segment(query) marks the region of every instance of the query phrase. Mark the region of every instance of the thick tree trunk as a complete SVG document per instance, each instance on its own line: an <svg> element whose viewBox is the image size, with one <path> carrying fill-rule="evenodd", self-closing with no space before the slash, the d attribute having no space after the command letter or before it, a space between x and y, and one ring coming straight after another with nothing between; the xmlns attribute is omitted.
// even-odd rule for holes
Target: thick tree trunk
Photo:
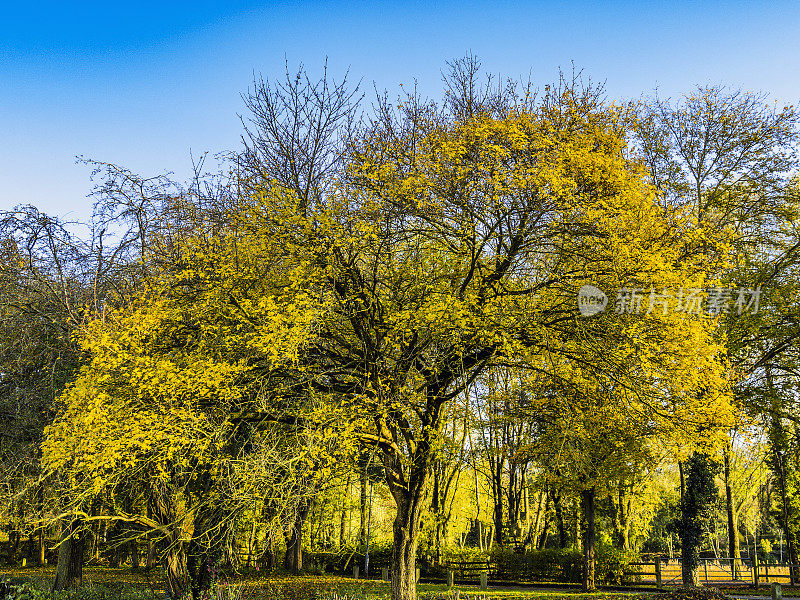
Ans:
<svg viewBox="0 0 800 600"><path fill-rule="evenodd" d="M493 515L494 531L494 538L497 546L502 547L504 543L503 534L504 496L503 491L502 478L504 459L500 458L495 462L492 476L492 480L494 507Z"/></svg>
<svg viewBox="0 0 800 600"><path fill-rule="evenodd" d="M190 591L190 581L187 568L186 543L182 538L182 531L176 516L176 509L171 490L165 484L155 484L151 490L151 495L149 503L149 511L153 519L166 529L162 537L154 543L153 552L154 559L159 553L163 562L165 574L166 594L169 598L175 599L180 598Z"/></svg>
<svg viewBox="0 0 800 600"><path fill-rule="evenodd" d="M86 538L82 521L78 519L73 519L67 528L59 548L56 575L53 586L53 592L78 588L82 582L82 570Z"/></svg>
<svg viewBox="0 0 800 600"><path fill-rule="evenodd" d="M393 526L393 543L391 559L391 600L416 600L416 553L418 538L420 509L418 505L419 499L412 498L408 493L394 493L397 506L397 512Z"/></svg>
<svg viewBox="0 0 800 600"><path fill-rule="evenodd" d="M186 593L190 586L189 581L186 560L186 553L182 542L179 542L175 547L171 547L166 553L164 557L166 592L167 597L173 599L179 599Z"/></svg>
<svg viewBox="0 0 800 600"><path fill-rule="evenodd" d="M711 507L717 496L718 492L714 479L717 467L709 456L695 452L685 464L686 470L685 488L681 504L681 518L679 531L681 539L682 567L682 578L684 587L699 587L699 582L698 570L699 566L699 553L703 538L703 528L709 517Z"/></svg>
<svg viewBox="0 0 800 600"><path fill-rule="evenodd" d="M284 559L284 568L293 573L299 574L303 567L303 551L302 544L303 528L311 506L311 502L305 500L301 500L301 504L298 508L294 523L286 534L286 551Z"/></svg>
<svg viewBox="0 0 800 600"><path fill-rule="evenodd" d="M596 558L595 551L595 503L596 489L594 487L581 491L581 498L582 512L584 516L583 545L583 591L592 591L596 588L595 583Z"/></svg>
<svg viewBox="0 0 800 600"><path fill-rule="evenodd" d="M738 579L739 563L739 540L731 488L730 481L730 447L724 448L724 472L728 534L728 549L730 560L731 572L734 579Z"/></svg>
<svg viewBox="0 0 800 600"><path fill-rule="evenodd" d="M788 554L788 562L792 564L797 564L797 558L794 527L793 529L789 513L789 501L787 497L787 489L786 472L784 456L776 449L774 461L778 467L778 476L779 490L781 498L781 516L780 520L787 546Z"/></svg>
<svg viewBox="0 0 800 600"><path fill-rule="evenodd" d="M559 539L559 548L567 548L567 534L564 522L562 506L562 496L554 494L553 497L553 502Z"/></svg>
<svg viewBox="0 0 800 600"><path fill-rule="evenodd" d="M700 587L699 576L699 547L695 546L682 545L681 554L681 561L682 583L684 587Z"/></svg>
<svg viewBox="0 0 800 600"><path fill-rule="evenodd" d="M9 532L9 541L11 544L11 555L15 561L20 550L21 532L16 527Z"/></svg>
<svg viewBox="0 0 800 600"><path fill-rule="evenodd" d="M129 541L129 552L131 560L131 565L133 570L138 570L140 567L140 561L138 545L138 539L134 539Z"/></svg>

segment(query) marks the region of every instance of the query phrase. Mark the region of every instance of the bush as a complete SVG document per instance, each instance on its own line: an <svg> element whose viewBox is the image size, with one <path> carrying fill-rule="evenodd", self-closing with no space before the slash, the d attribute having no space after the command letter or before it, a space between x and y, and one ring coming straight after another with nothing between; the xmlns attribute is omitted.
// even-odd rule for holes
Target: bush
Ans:
<svg viewBox="0 0 800 600"><path fill-rule="evenodd" d="M449 551L444 560L451 562L489 560L498 580L573 583L578 583L582 580L583 564L582 553L572 549L543 549L521 553L508 548L500 548L488 553L481 553L475 550ZM596 580L599 585L616 585L636 581L639 575L629 565L637 557L633 554L624 552L607 545L597 545ZM478 579L478 571L460 572L456 570L456 579Z"/></svg>
<svg viewBox="0 0 800 600"><path fill-rule="evenodd" d="M364 558L364 553L360 552L353 553L352 549L335 552L304 552L304 564L314 567L307 572L320 574L327 573L334 573L346 575L351 574L353 565L358 565L361 572L363 572ZM370 548L370 574L380 573L380 568L390 564L392 547L389 543L388 545L375 545Z"/></svg>
<svg viewBox="0 0 800 600"><path fill-rule="evenodd" d="M630 562L635 562L637 557L634 553L626 552L609 545L598 545L597 550L596 579L598 584L603 585L619 585L636 581L640 579L640 575L630 567Z"/></svg>
<svg viewBox="0 0 800 600"><path fill-rule="evenodd" d="M666 557L670 551L670 544L668 539L664 537L649 537L643 544L640 551L644 554L658 554Z"/></svg>
<svg viewBox="0 0 800 600"><path fill-rule="evenodd" d="M570 549L544 549L521 553L516 552L511 549L502 548L493 550L491 554L491 559L495 566L497 578L502 580L531 581L576 582L580 580L582 560L580 553Z"/></svg>

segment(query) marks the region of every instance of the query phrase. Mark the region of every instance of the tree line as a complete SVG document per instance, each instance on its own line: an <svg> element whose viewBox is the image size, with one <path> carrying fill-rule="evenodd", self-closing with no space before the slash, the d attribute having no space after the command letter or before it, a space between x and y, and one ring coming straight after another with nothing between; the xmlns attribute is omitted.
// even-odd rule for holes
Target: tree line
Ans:
<svg viewBox="0 0 800 600"><path fill-rule="evenodd" d="M699 88L680 99L609 103L600 88L575 73L539 90L530 83L481 77L479 59L469 56L446 65L441 102L411 92L394 101L380 94L368 109L356 86L300 71L274 83L259 78L244 96L243 145L212 172L201 159L187 184L165 176L144 178L116 165L95 162L92 222L77 225L23 206L0 214L0 373L4 518L13 548L28 534L43 562L48 530L59 535L56 590L79 584L88 545L104 538L116 564L128 557L139 567L138 542L147 540L146 565L162 565L170 597L199 596L210 584L210 565L236 562L237 548L260 537L264 566L274 566L280 549L286 569L300 571L310 524L328 524L327 544L343 547L352 486L359 481L359 545L369 547L369 487L377 486L391 507L391 585L393 600L415 598L415 568L421 539L437 561L469 531L476 546L543 546L581 547L584 588L594 589L598 513L620 550L637 551L644 541L678 537L686 585L697 585L700 550L708 534L719 480L724 486L729 558L740 557L739 534L749 512L764 517L772 508L754 501L754 490L769 490L791 563L797 564L798 433L796 416L797 285L798 117L794 107L775 107L763 96L716 86ZM579 312L578 291L588 285L609 295L606 310L587 318ZM458 525L459 506L473 502L477 511L468 526ZM664 483L671 464L677 470L677 490Z"/></svg>

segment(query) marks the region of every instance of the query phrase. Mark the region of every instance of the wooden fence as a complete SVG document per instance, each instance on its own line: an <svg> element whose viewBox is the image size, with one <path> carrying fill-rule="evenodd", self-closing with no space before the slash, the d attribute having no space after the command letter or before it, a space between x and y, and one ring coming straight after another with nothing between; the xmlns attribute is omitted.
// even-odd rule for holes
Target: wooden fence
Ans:
<svg viewBox="0 0 800 600"><path fill-rule="evenodd" d="M762 584L779 583L785 585L793 585L800 582L800 567L782 563L760 563L756 560L721 558L701 558L698 573L700 584L707 585L731 583L757 586ZM650 562L630 562L627 575L628 583L651 585L658 587L680 585L682 581L681 559L664 559L656 557ZM518 574L504 571L502 567L487 559L470 561L451 561L442 565L445 571L451 571L456 581L471 582L479 580L481 574L486 574L491 580L502 581L519 580Z"/></svg>
<svg viewBox="0 0 800 600"><path fill-rule="evenodd" d="M727 557L718 558L701 558L698 573L700 584L742 583L757 586L761 584L778 583L792 585L800 581L800 568L786 563L760 563L755 556L753 560L745 559L734 559ZM659 586L679 585L682 581L681 559L662 559L656 558L651 562L638 562L630 563L630 567L639 582L653 584Z"/></svg>

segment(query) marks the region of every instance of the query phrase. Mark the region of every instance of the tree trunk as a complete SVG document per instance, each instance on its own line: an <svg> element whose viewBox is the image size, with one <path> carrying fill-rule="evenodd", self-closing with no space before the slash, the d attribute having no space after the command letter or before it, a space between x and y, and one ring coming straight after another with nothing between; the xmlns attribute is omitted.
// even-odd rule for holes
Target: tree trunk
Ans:
<svg viewBox="0 0 800 600"><path fill-rule="evenodd" d="M544 500L543 523L542 530L539 536L537 544L537 548L541 549L545 548L549 531L549 520L547 517L547 512L550 500L550 495L546 493L544 495Z"/></svg>
<svg viewBox="0 0 800 600"><path fill-rule="evenodd" d="M38 540L38 552L37 561L40 566L45 565L46 555L46 547L45 538L46 528L47 527L43 526L38 529L37 542Z"/></svg>
<svg viewBox="0 0 800 600"><path fill-rule="evenodd" d="M180 523L176 517L176 508L173 498L173 492L168 485L160 483L154 485L151 489L151 496L149 500L149 511L153 519L166 530L154 545L153 552L154 557L160 554L165 572L165 592L168 598L179 599L191 590L187 567L186 544L182 537L182 532Z"/></svg>
<svg viewBox="0 0 800 600"><path fill-rule="evenodd" d="M150 570L156 566L156 546L154 538L154 532L147 532L147 552L145 564L145 569ZM148 503L146 513L148 518L152 518L152 508L150 503Z"/></svg>
<svg viewBox="0 0 800 600"><path fill-rule="evenodd" d="M682 545L682 577L684 587L699 587L699 578L698 573L700 548L703 538L704 525L710 517L710 511L718 493L714 479L717 466L708 456L695 452L686 463L686 473L684 494L681 503L681 518L679 531Z"/></svg>
<svg viewBox="0 0 800 600"><path fill-rule="evenodd" d="M286 536L286 551L284 559L284 567L289 571L296 574L300 573L303 567L303 554L302 545L303 527L311 506L311 502L306 500L301 500L294 522Z"/></svg>
<svg viewBox="0 0 800 600"><path fill-rule="evenodd" d="M630 542L629 538L630 524L630 514L632 498L629 496L626 503L624 486L620 485L618 492L619 500L619 514L621 541L621 548L626 551L630 550Z"/></svg>
<svg viewBox="0 0 800 600"><path fill-rule="evenodd" d="M340 516L339 541L338 546L340 551L346 547L346 520L348 509L350 494L351 478L351 474L348 473L345 489L345 493L342 502Z"/></svg>
<svg viewBox="0 0 800 600"><path fill-rule="evenodd" d="M504 496L503 491L502 478L504 459L499 458L493 464L492 481L494 508L493 514L494 532L494 538L497 546L502 547L504 542L503 537L503 503Z"/></svg>
<svg viewBox="0 0 800 600"><path fill-rule="evenodd" d="M595 546L595 501L596 489L593 487L581 492L581 506L584 519L583 542L583 591L591 591L595 590L595 569L596 565Z"/></svg>
<svg viewBox="0 0 800 600"><path fill-rule="evenodd" d="M612 545L618 549L622 549L622 536L620 514L619 515L620 508L620 504L618 504L617 499L610 493L607 498L609 503L611 513L610 518L612 524L613 530L611 538Z"/></svg>
<svg viewBox="0 0 800 600"><path fill-rule="evenodd" d="M45 549L46 545L45 541L46 533L46 527L44 525L38 528L38 552L37 561L39 566L43 566L45 564L46 554ZM39 484L37 492L37 503L39 511L43 511L44 507L44 486ZM41 456L41 449L39 453Z"/></svg>
<svg viewBox="0 0 800 600"><path fill-rule="evenodd" d="M189 587L189 584L185 550L182 543L178 543L177 545L168 549L164 558L166 591L167 598L178 599L184 595Z"/></svg>
<svg viewBox="0 0 800 600"><path fill-rule="evenodd" d="M563 549L567 547L567 534L563 517L562 502L562 498L561 494L556 495L554 492L553 497L553 502L559 539L559 548Z"/></svg>
<svg viewBox="0 0 800 600"><path fill-rule="evenodd" d="M21 534L20 530L15 527L9 532L9 540L11 544L11 555L15 561L20 549Z"/></svg>
<svg viewBox="0 0 800 600"><path fill-rule="evenodd" d="M730 482L730 448L726 446L724 450L724 477L726 500L726 506L728 533L728 549L730 560L732 576L734 580L738 578L739 565L738 561L739 557L739 545L738 530L736 524L736 518L734 512L734 506Z"/></svg>
<svg viewBox="0 0 800 600"><path fill-rule="evenodd" d="M699 546L682 545L681 552L681 561L682 583L684 587L700 587L699 578Z"/></svg>
<svg viewBox="0 0 800 600"><path fill-rule="evenodd" d="M440 477L439 464L434 466L433 479L433 487L431 499L431 509L434 522L435 561L436 564L440 564L441 560L442 533L441 518L440 495Z"/></svg>
<svg viewBox="0 0 800 600"><path fill-rule="evenodd" d="M540 524L540 519L542 515L542 507L543 497L546 497L546 493L538 492L537 496L536 505L537 508L533 526L530 535L533 541L534 546L535 550L539 548L538 544L538 540Z"/></svg>
<svg viewBox="0 0 800 600"><path fill-rule="evenodd" d="M140 567L140 560L138 546L138 539L133 539L129 541L129 552L131 560L131 565L133 570L138 570Z"/></svg>
<svg viewBox="0 0 800 600"><path fill-rule="evenodd" d="M418 540L420 509L419 511L419 498L414 498L407 492L402 491L393 494L397 504L397 512L393 526L393 543L391 559L391 600L416 600L416 552Z"/></svg>
<svg viewBox="0 0 800 600"><path fill-rule="evenodd" d="M359 549L363 552L366 546L367 508L367 467L364 463L360 475L360 520L359 543Z"/></svg>
<svg viewBox="0 0 800 600"><path fill-rule="evenodd" d="M775 448L775 462L778 467L778 475L779 489L781 497L781 524L786 542L788 553L788 562L792 564L797 564L797 559L795 538L794 531L789 514L789 501L787 497L787 480L784 456Z"/></svg>
<svg viewBox="0 0 800 600"><path fill-rule="evenodd" d="M63 539L59 547L56 575L52 590L55 592L79 587L82 582L82 570L86 538L82 521L78 519L73 519L64 534Z"/></svg>

